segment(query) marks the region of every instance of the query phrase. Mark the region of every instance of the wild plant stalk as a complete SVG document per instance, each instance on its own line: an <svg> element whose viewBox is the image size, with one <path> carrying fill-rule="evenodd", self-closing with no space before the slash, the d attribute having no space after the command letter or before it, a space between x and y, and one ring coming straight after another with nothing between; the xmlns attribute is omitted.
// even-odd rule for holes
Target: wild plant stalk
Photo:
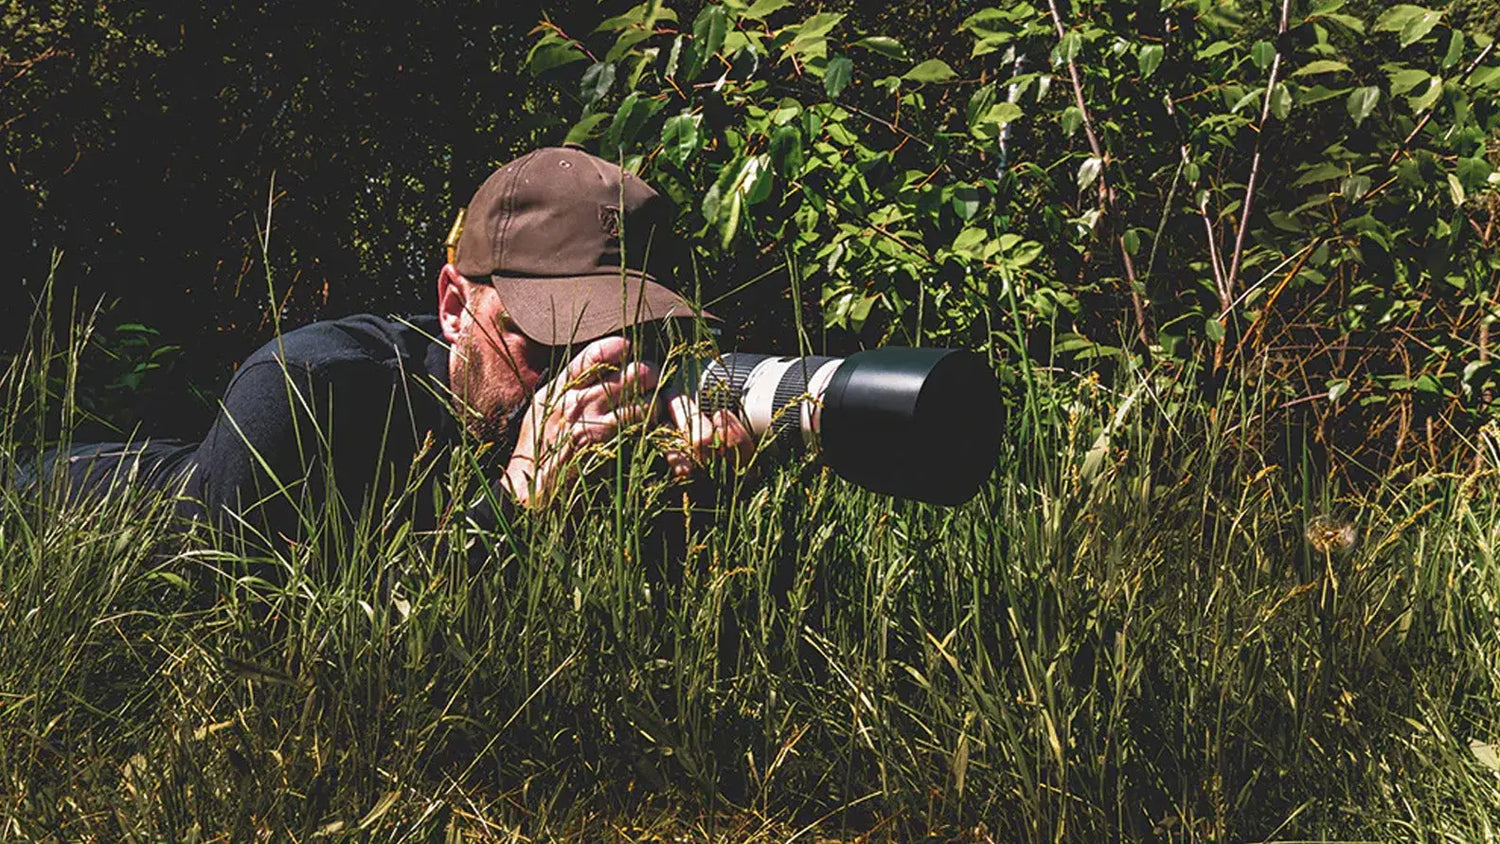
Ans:
<svg viewBox="0 0 1500 844"><path fill-rule="evenodd" d="M174 533L168 499L125 489L102 505L75 507L6 489L0 510L0 839L73 839L459 835L488 840L547 837L595 839L634 819L712 840L788 840L800 832L897 839L983 828L997 841L1493 838L1500 792L1493 770L1500 657L1496 465L1376 491L1368 499L1335 501L1297 461L1293 435L1268 426L1263 384L1227 390L1209 407L1183 373L1122 367L1112 375L1077 376L1039 367L1014 412L1032 435L1008 439L994 482L967 506L945 510L864 493L812 464L761 454L756 482L696 501L654 469L660 435L643 432L585 459L617 480L548 513L515 515L496 532L467 522L485 461L465 446L437 463L438 524L415 532L406 519L412 496L435 493L417 480L348 520L333 510L303 513L306 540L254 559L205 531ZM9 368L5 429L5 454L21 454L17 437L67 408L41 409L37 368L77 358L43 343ZM1302 537L1309 518L1344 504L1363 540L1349 551L1321 554Z"/></svg>

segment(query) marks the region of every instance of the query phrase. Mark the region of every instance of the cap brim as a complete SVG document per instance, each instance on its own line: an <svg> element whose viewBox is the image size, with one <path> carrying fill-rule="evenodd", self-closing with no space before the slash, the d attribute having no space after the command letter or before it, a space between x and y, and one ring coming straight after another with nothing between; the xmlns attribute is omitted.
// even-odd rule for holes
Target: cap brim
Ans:
<svg viewBox="0 0 1500 844"><path fill-rule="evenodd" d="M708 312L695 308L678 294L637 271L627 270L598 275L549 278L492 276L491 281L509 317L527 337L545 345L564 346L585 343L643 322L673 318L717 318Z"/></svg>

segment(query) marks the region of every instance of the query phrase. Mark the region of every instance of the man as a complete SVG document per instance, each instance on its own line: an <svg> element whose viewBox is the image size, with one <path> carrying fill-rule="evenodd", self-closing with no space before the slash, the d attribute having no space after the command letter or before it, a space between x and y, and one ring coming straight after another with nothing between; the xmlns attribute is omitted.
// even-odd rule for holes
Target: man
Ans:
<svg viewBox="0 0 1500 844"><path fill-rule="evenodd" d="M157 442L81 446L53 464L74 495L96 495L124 482L182 490L183 513L249 533L260 543L297 538L315 525L320 510L352 522L364 510L421 487L435 469L430 457L468 432L498 452L494 481L503 500L522 507L546 507L577 474L579 452L614 437L623 426L655 420L658 370L635 359L625 329L659 321L702 316L672 289L671 208L652 188L611 163L574 149L546 148L499 167L473 195L454 252L437 277L437 315L402 322L364 315L306 325L273 340L246 359L230 381L214 424L200 443ZM751 434L727 410L705 418L687 396L671 400L665 414L683 434L683 447L666 454L673 475L690 475L706 460L720 455L738 463L754 452ZM432 499L418 493L413 505L419 513Z"/></svg>

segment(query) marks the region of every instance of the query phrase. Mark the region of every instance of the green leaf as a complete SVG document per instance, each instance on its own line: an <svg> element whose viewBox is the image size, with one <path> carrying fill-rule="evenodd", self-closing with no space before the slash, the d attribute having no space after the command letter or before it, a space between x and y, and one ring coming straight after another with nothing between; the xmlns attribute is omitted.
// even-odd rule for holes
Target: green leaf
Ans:
<svg viewBox="0 0 1500 844"><path fill-rule="evenodd" d="M675 22L677 18L676 13L670 9L662 7L660 3L644 2L624 13L605 19L592 31L596 33L608 31L619 31L630 27L637 26L649 31L653 29L657 20L669 20Z"/></svg>
<svg viewBox="0 0 1500 844"><path fill-rule="evenodd" d="M1369 192L1371 185L1370 177L1363 175L1355 175L1344 178L1340 186L1340 194L1349 202L1354 202Z"/></svg>
<svg viewBox="0 0 1500 844"><path fill-rule="evenodd" d="M753 205L763 201L769 197L774 179L768 155L759 155L747 161L747 172L743 190L747 204Z"/></svg>
<svg viewBox="0 0 1500 844"><path fill-rule="evenodd" d="M664 121L661 137L664 156L681 168L693 154L700 148L699 119L685 111Z"/></svg>
<svg viewBox="0 0 1500 844"><path fill-rule="evenodd" d="M1279 120L1285 120L1289 114L1293 104L1293 99L1290 91L1284 83L1278 83L1272 91L1270 104L1273 115Z"/></svg>
<svg viewBox="0 0 1500 844"><path fill-rule="evenodd" d="M1005 125L1018 119L1024 114L1021 109L1016 103L1004 102L990 106L986 113L980 116L971 127L971 132L978 138L992 140L998 138L1001 130Z"/></svg>
<svg viewBox="0 0 1500 844"><path fill-rule="evenodd" d="M644 123L662 107L662 102L648 97L644 97L638 92L632 92L622 102L601 142L601 154L608 159L618 159L630 148Z"/></svg>
<svg viewBox="0 0 1500 844"><path fill-rule="evenodd" d="M744 19L755 20L762 20L773 13L792 4L791 0L757 0L740 16Z"/></svg>
<svg viewBox="0 0 1500 844"><path fill-rule="evenodd" d="M1439 77L1434 76L1431 79L1425 92L1420 95L1408 98L1408 103L1415 113L1419 113L1428 109L1434 104L1441 95L1443 90L1443 80Z"/></svg>
<svg viewBox="0 0 1500 844"><path fill-rule="evenodd" d="M1079 168L1076 180L1080 190L1087 189L1093 182L1097 180L1102 170L1102 159L1091 155L1084 160Z"/></svg>
<svg viewBox="0 0 1500 844"><path fill-rule="evenodd" d="M1456 171L1459 179L1462 184L1476 191L1483 190L1487 185L1493 170L1488 161L1482 157L1465 157L1458 160Z"/></svg>
<svg viewBox="0 0 1500 844"><path fill-rule="evenodd" d="M797 37L809 38L826 36L846 16L842 13L836 13L826 12L813 15L797 27Z"/></svg>
<svg viewBox="0 0 1500 844"><path fill-rule="evenodd" d="M777 126L783 126L787 125L797 118L802 112L802 106L795 99L785 96L771 114L771 123Z"/></svg>
<svg viewBox="0 0 1500 844"><path fill-rule="evenodd" d="M705 63L722 48L729 24L725 7L718 5L711 5L704 8L695 19L693 30L698 54Z"/></svg>
<svg viewBox="0 0 1500 844"><path fill-rule="evenodd" d="M701 213L706 223L711 225L717 222L719 210L722 204L722 186L718 180L705 192L701 207Z"/></svg>
<svg viewBox="0 0 1500 844"><path fill-rule="evenodd" d="M804 161L801 131L795 126L787 125L779 128L772 135L769 147L771 159L783 177L790 180L800 176Z"/></svg>
<svg viewBox="0 0 1500 844"><path fill-rule="evenodd" d="M609 31L617 31L640 24L644 19L647 3L641 3L624 13L607 18L598 24L593 31L597 33Z"/></svg>
<svg viewBox="0 0 1500 844"><path fill-rule="evenodd" d="M1381 92L1377 86L1367 86L1355 89L1350 95L1346 104L1348 113L1353 118L1356 128L1372 114L1379 101Z"/></svg>
<svg viewBox="0 0 1500 844"><path fill-rule="evenodd" d="M1066 135L1071 136L1082 126L1083 120L1083 111L1076 106L1068 106L1064 111L1061 117L1061 121L1062 127Z"/></svg>
<svg viewBox="0 0 1500 844"><path fill-rule="evenodd" d="M1450 194L1455 206L1461 206L1464 202L1466 198L1466 193L1464 188L1457 176L1453 173L1448 173L1446 179L1450 190Z"/></svg>
<svg viewBox="0 0 1500 844"><path fill-rule="evenodd" d="M1253 46L1251 52L1252 59L1258 68L1263 71L1269 68L1276 54L1276 50L1275 45L1267 41L1260 41Z"/></svg>
<svg viewBox="0 0 1500 844"><path fill-rule="evenodd" d="M812 16L801 24L786 29L794 35L785 48L788 54L799 56L804 61L826 55L826 36L845 16L840 13L821 13Z"/></svg>
<svg viewBox="0 0 1500 844"><path fill-rule="evenodd" d="M1015 39L1015 34L1008 32L1001 32L987 35L977 40L972 48L971 57L975 58L999 51L1012 43Z"/></svg>
<svg viewBox="0 0 1500 844"><path fill-rule="evenodd" d="M1465 44L1465 39L1462 32L1456 29L1451 34L1448 48L1441 66L1446 69L1453 67L1461 60Z"/></svg>
<svg viewBox="0 0 1500 844"><path fill-rule="evenodd" d="M1468 78L1468 83L1477 88L1500 87L1500 66L1478 67Z"/></svg>
<svg viewBox="0 0 1500 844"><path fill-rule="evenodd" d="M648 30L638 29L631 29L621 33L610 50L606 53L605 62L614 62L626 57L639 44L651 38L654 33Z"/></svg>
<svg viewBox="0 0 1500 844"><path fill-rule="evenodd" d="M1251 104L1261 101L1263 96L1263 91L1259 90L1251 90L1244 93L1230 108L1231 113L1236 114Z"/></svg>
<svg viewBox="0 0 1500 844"><path fill-rule="evenodd" d="M1224 340L1226 333L1224 325L1217 319L1210 317L1205 319L1204 328L1205 335L1210 342L1215 343L1219 343Z"/></svg>
<svg viewBox="0 0 1500 844"><path fill-rule="evenodd" d="M864 48L881 55L899 61L909 61L909 55L907 51L897 39L887 36L870 36L855 41L852 46Z"/></svg>
<svg viewBox="0 0 1500 844"><path fill-rule="evenodd" d="M997 90L995 84L982 85L970 96L966 108L966 124L972 129L978 123L979 119L987 113L989 108L994 102Z"/></svg>
<svg viewBox="0 0 1500 844"><path fill-rule="evenodd" d="M1299 187L1304 185L1346 176L1347 170L1345 166L1331 162L1323 162L1308 169L1292 183L1292 187Z"/></svg>
<svg viewBox="0 0 1500 844"><path fill-rule="evenodd" d="M968 185L960 185L954 189L951 204L956 214L966 222L972 220L980 210L981 198L980 190Z"/></svg>
<svg viewBox="0 0 1500 844"><path fill-rule="evenodd" d="M766 54L760 42L760 34L750 31L744 31L731 28L726 35L724 43L721 48L722 55L729 57L735 57L743 51L749 51L753 56L752 61L758 64L760 58Z"/></svg>
<svg viewBox="0 0 1500 844"><path fill-rule="evenodd" d="M564 141L564 145L581 145L592 136L599 124L613 116L610 112L598 112L584 117L569 130Z"/></svg>
<svg viewBox="0 0 1500 844"><path fill-rule="evenodd" d="M953 253L976 260L983 260L984 256L981 247L988 240L988 234L983 228L971 227L963 230L956 236L950 248Z"/></svg>
<svg viewBox="0 0 1500 844"><path fill-rule="evenodd" d="M1378 17L1374 26L1375 31L1399 32L1400 46L1405 47L1423 38L1441 21L1443 12L1409 4L1399 4L1389 9Z"/></svg>
<svg viewBox="0 0 1500 844"><path fill-rule="evenodd" d="M1408 46L1422 39L1440 22L1443 12L1435 10L1426 10L1423 14L1403 27L1400 33L1400 43L1402 47Z"/></svg>
<svg viewBox="0 0 1500 844"><path fill-rule="evenodd" d="M1068 31L1060 40L1053 50L1052 55L1055 64L1062 65L1075 61L1081 51L1083 42L1082 37L1075 31Z"/></svg>
<svg viewBox="0 0 1500 844"><path fill-rule="evenodd" d="M584 72L581 82L581 95L586 106L592 106L605 96L615 80L615 66L611 63L598 62L592 65Z"/></svg>
<svg viewBox="0 0 1500 844"><path fill-rule="evenodd" d="M1215 42L1197 53L1196 58L1202 60L1212 58L1225 52L1233 48L1233 44L1228 41L1220 40Z"/></svg>
<svg viewBox="0 0 1500 844"><path fill-rule="evenodd" d="M836 56L828 62L824 76L824 89L830 99L837 98L848 84L852 76L852 62L849 58L842 56Z"/></svg>
<svg viewBox="0 0 1500 844"><path fill-rule="evenodd" d="M663 75L669 79L675 78L677 71L684 42L683 36L679 35L673 40L669 53Z"/></svg>
<svg viewBox="0 0 1500 844"><path fill-rule="evenodd" d="M1388 74L1391 96L1400 96L1430 78L1430 74L1425 70L1410 68L1404 68Z"/></svg>
<svg viewBox="0 0 1500 844"><path fill-rule="evenodd" d="M1312 105L1347 94L1351 89L1347 87L1337 88L1329 88L1322 85L1302 86L1297 97L1297 102L1305 106Z"/></svg>
<svg viewBox="0 0 1500 844"><path fill-rule="evenodd" d="M1134 256L1138 254L1140 246L1140 236L1137 229L1132 228L1126 230L1122 237L1122 245L1127 254Z"/></svg>
<svg viewBox="0 0 1500 844"><path fill-rule="evenodd" d="M1396 4L1378 16L1373 28L1377 32L1400 32L1407 24L1429 11L1422 7L1410 4Z"/></svg>
<svg viewBox="0 0 1500 844"><path fill-rule="evenodd" d="M1309 62L1292 73L1293 77L1333 72L1348 72L1350 69L1347 64L1339 61L1323 59Z"/></svg>
<svg viewBox="0 0 1500 844"><path fill-rule="evenodd" d="M527 59L527 68L533 75L539 75L549 70L582 60L587 57L575 42L545 39L534 46Z"/></svg>
<svg viewBox="0 0 1500 844"><path fill-rule="evenodd" d="M1348 29L1361 35L1365 34L1366 29L1363 21L1355 16L1344 14L1328 14L1320 17L1334 22Z"/></svg>
<svg viewBox="0 0 1500 844"><path fill-rule="evenodd" d="M1148 78L1153 75L1162 62L1164 54L1164 46L1157 44L1148 44L1141 48L1138 58L1138 65L1142 78Z"/></svg>
<svg viewBox="0 0 1500 844"><path fill-rule="evenodd" d="M928 59L905 73L902 78L921 83L942 83L954 80L958 76L947 63L940 59Z"/></svg>
<svg viewBox="0 0 1500 844"><path fill-rule="evenodd" d="M1346 378L1327 381L1327 395L1330 402L1336 402L1350 390L1350 381Z"/></svg>
<svg viewBox="0 0 1500 844"><path fill-rule="evenodd" d="M725 209L719 216L720 239L720 247L727 250L731 244L738 227L743 203L743 194L737 190L730 193L724 203Z"/></svg>
<svg viewBox="0 0 1500 844"><path fill-rule="evenodd" d="M1318 15L1326 21L1332 21L1348 30L1361 34L1365 34L1365 22L1353 15Z"/></svg>

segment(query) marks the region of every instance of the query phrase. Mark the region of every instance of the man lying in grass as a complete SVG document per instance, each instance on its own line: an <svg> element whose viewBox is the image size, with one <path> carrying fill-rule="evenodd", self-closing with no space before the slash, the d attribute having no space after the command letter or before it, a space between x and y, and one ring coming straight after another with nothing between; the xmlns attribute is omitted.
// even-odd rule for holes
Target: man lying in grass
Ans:
<svg viewBox="0 0 1500 844"><path fill-rule="evenodd" d="M535 151L497 169L473 196L454 250L438 275L436 314L401 321L364 314L305 326L279 336L249 356L231 379L216 419L200 443L157 441L79 445L42 467L75 497L98 495L126 482L183 492L181 508L187 515L253 533L262 541L296 537L307 515L333 505L352 520L366 504L407 488L423 461L467 432L493 447L495 492L506 506L545 507L576 474L578 452L615 436L622 426L668 417L683 434L682 447L665 455L672 474L687 477L717 455L737 462L754 451L750 433L727 411L704 417L688 397L673 398L663 413L654 401L659 373L655 365L632 359L631 343L620 333L633 326L703 316L673 290L670 204L632 174L579 150L550 148ZM431 495L417 495L416 506L426 505L430 521Z"/></svg>

